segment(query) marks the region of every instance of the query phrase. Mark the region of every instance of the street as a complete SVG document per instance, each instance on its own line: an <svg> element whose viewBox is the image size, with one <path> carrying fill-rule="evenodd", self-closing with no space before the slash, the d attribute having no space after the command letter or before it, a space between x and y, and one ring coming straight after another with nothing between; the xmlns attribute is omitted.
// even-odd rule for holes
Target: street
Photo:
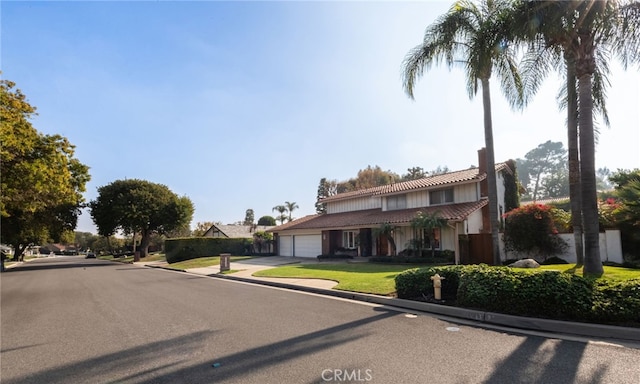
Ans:
<svg viewBox="0 0 640 384"><path fill-rule="evenodd" d="M334 382L407 383L640 383L640 349L609 344L564 340L490 330L420 313L412 314L379 306L328 297L145 267L72 257L58 257L31 261L1 274L1 383L313 383Z"/></svg>

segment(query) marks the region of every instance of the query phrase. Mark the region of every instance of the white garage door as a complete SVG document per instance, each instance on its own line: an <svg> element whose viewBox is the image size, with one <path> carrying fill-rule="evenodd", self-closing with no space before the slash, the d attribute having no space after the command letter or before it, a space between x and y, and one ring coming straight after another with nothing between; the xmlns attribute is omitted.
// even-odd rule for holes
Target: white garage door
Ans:
<svg viewBox="0 0 640 384"><path fill-rule="evenodd" d="M278 252L280 256L293 256L293 245L292 236L280 236L279 238L279 242L278 246L279 252Z"/></svg>
<svg viewBox="0 0 640 384"><path fill-rule="evenodd" d="M301 257L316 257L322 253L322 244L321 235L298 235L294 236L294 256Z"/></svg>

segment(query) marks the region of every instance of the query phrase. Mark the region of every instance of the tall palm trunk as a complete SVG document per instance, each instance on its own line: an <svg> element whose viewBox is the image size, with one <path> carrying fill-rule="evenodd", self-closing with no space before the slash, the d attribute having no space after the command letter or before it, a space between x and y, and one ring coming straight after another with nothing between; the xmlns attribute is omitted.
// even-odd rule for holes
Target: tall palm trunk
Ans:
<svg viewBox="0 0 640 384"><path fill-rule="evenodd" d="M495 265L500 265L501 261L499 242L499 224L498 220L497 191L494 150L493 140L491 107L489 78L481 78L483 101L484 125L484 129L486 153L487 180L488 188L489 209L492 245L493 260Z"/></svg>
<svg viewBox="0 0 640 384"><path fill-rule="evenodd" d="M568 150L569 184L571 211L571 221L573 229L574 241L576 256L576 264L581 267L584 263L584 258L582 221L579 156L578 141L578 122L577 118L578 104L576 90L576 86L575 59L569 55L565 53L567 85L567 102Z"/></svg>
<svg viewBox="0 0 640 384"><path fill-rule="evenodd" d="M581 185L582 193L582 210L584 225L585 243L585 253L583 275L601 276L603 272L599 249L599 231L595 166L595 145L592 112L593 108L592 91L592 75L595 62L593 55L593 50L586 50L587 54L576 63L576 72L578 76L579 102L579 148Z"/></svg>

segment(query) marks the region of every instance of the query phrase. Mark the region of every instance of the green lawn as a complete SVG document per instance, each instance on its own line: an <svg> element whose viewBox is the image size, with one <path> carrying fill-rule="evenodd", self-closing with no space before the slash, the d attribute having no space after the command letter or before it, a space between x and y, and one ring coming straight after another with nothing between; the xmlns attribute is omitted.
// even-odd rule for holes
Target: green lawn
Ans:
<svg viewBox="0 0 640 384"><path fill-rule="evenodd" d="M350 291L383 295L391 295L396 291L394 277L406 269L429 267L425 265L397 265L362 263L354 264L342 263L340 264L300 264L284 266L256 272L254 276L261 277L310 278L331 280L339 282L335 289ZM640 270L605 266L604 278L617 279L625 279L640 278ZM545 265L538 269L522 269L533 273L543 270L555 270L563 272L576 267L571 264L564 265ZM573 272L582 276L582 268Z"/></svg>
<svg viewBox="0 0 640 384"><path fill-rule="evenodd" d="M169 265L170 268L180 269L184 270L188 269L215 266L220 264L220 256L213 256L211 257L203 257L170 264ZM231 256L230 261L236 261L248 259L254 258L250 256Z"/></svg>
<svg viewBox="0 0 640 384"><path fill-rule="evenodd" d="M396 291L394 278L401 272L408 269L416 268L416 265L398 265L363 263L354 264L344 263L339 264L300 264L284 266L256 272L253 276L266 277L278 277L309 278L332 280L340 283L334 288L342 290L383 295L391 295Z"/></svg>
<svg viewBox="0 0 640 384"><path fill-rule="evenodd" d="M604 273L603 278L619 280L625 280L629 279L640 278L640 269L634 269L619 267L604 266ZM556 265L543 265L538 269L533 269L533 271L540 270L553 270L570 273L573 273L577 275L582 276L583 270L582 268L576 269L574 264L558 264Z"/></svg>

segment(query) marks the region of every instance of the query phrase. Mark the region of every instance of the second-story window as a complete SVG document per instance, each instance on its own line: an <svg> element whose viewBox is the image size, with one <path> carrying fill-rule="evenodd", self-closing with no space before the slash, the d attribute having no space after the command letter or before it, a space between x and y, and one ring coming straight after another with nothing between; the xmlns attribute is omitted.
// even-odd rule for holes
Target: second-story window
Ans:
<svg viewBox="0 0 640 384"><path fill-rule="evenodd" d="M387 210L393 210L406 209L407 205L406 202L406 195L402 194L404 195L387 196Z"/></svg>
<svg viewBox="0 0 640 384"><path fill-rule="evenodd" d="M445 189L433 191L429 192L430 200L430 205L434 205L450 203L454 203L454 197L453 188L448 188L450 189Z"/></svg>

